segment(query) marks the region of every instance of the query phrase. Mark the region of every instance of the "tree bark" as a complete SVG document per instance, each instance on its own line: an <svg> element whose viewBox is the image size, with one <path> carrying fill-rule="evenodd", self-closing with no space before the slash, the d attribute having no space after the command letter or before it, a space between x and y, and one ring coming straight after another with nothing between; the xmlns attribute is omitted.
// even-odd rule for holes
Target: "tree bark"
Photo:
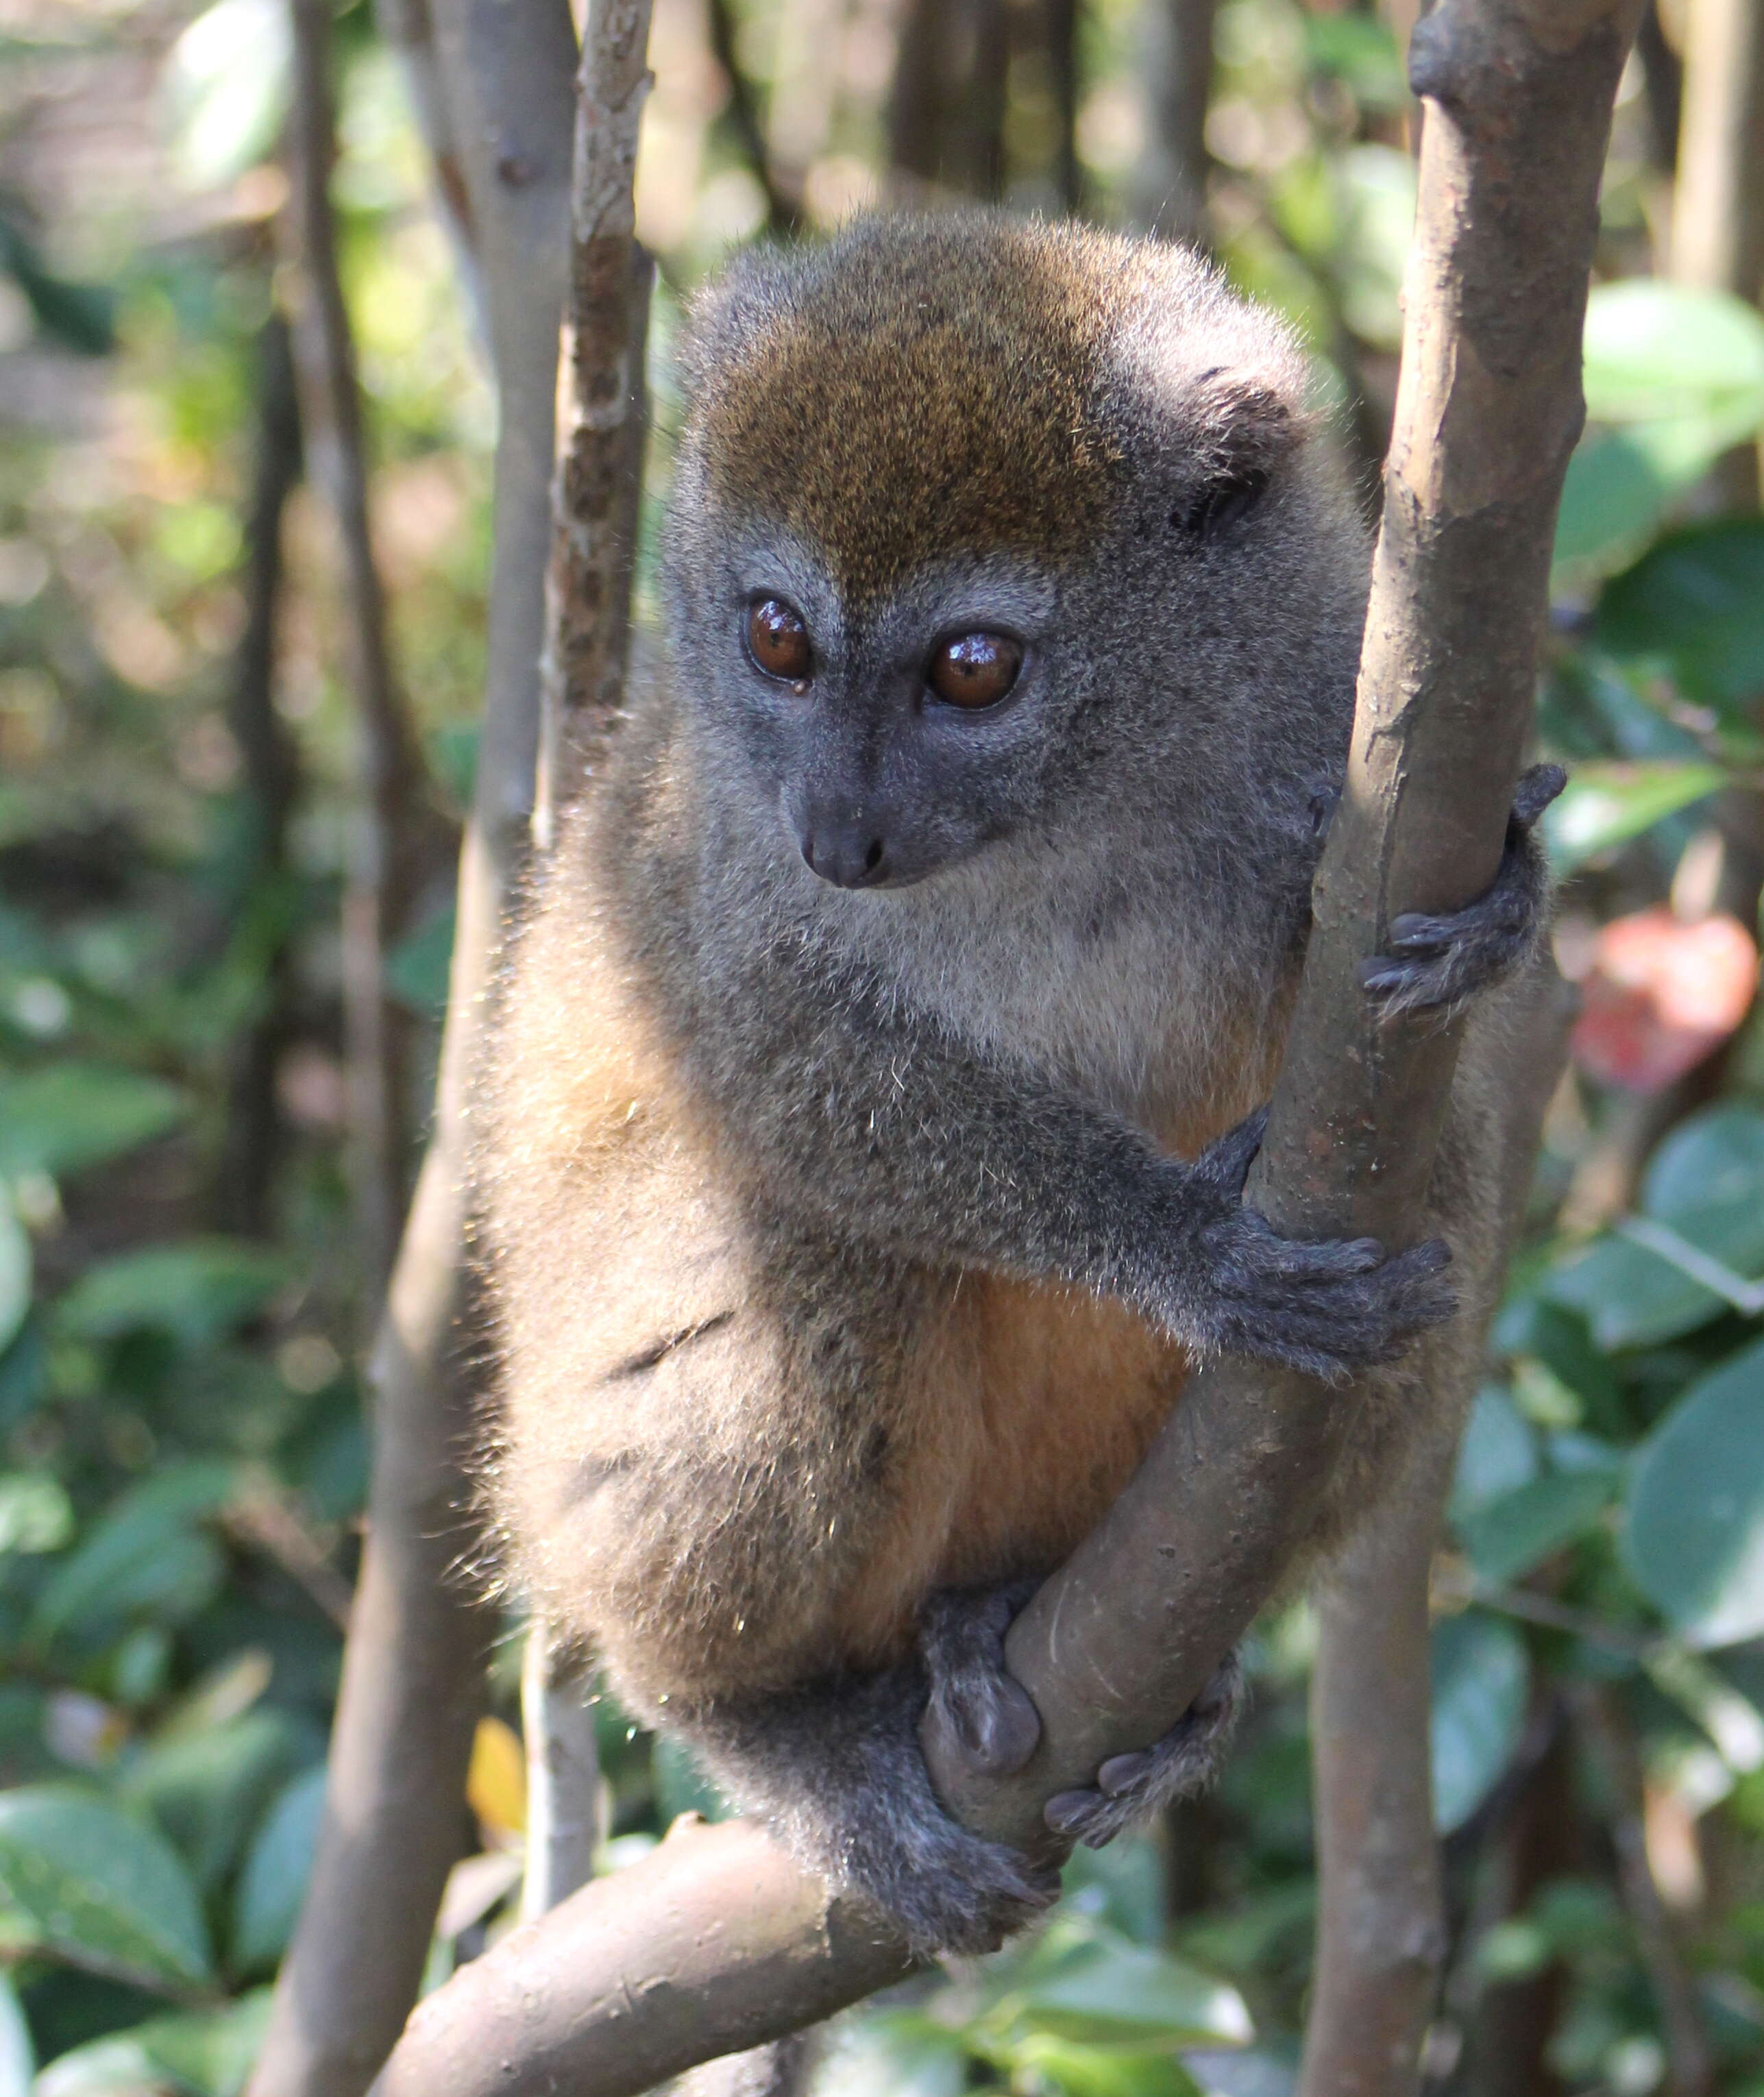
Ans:
<svg viewBox="0 0 1764 2097"><path fill-rule="evenodd" d="M1411 72L1430 105L1421 165L1421 221L1409 283L1404 374L1374 576L1349 778L1316 884L1316 921L1254 1200L1293 1235L1411 1234L1454 1066L1457 1031L1434 1022L1375 1027L1357 974L1399 909L1456 908L1485 889L1497 865L1530 715L1560 480L1580 424L1579 344L1610 105L1633 24L1631 0L1442 0L1417 34ZM626 2097L702 2060L783 2036L901 1974L907 1954L880 1917L802 1872L758 1828L737 1823L674 1835L650 1860L583 1891L463 1970L420 2008L381 2078L381 2097L534 2097L563 2086ZM1006 1650L1044 1718L1042 1746L1021 1775L991 1784L960 1775L943 1741L927 1736L926 1753L945 1801L971 1825L1027 1848L1044 1846L1044 1801L1160 1733L1192 1700L1306 1540L1351 1394L1229 1363L1199 1377L1117 1506L1013 1624Z"/></svg>
<svg viewBox="0 0 1764 2097"><path fill-rule="evenodd" d="M622 704L629 649L631 583L642 468L646 401L643 366L652 265L635 243L634 174L642 107L652 81L646 63L651 9L648 0L592 0L582 44L574 122L567 299L560 354L558 455L541 670L542 717L535 843L548 851L558 819L586 781Z"/></svg>
<svg viewBox="0 0 1764 2097"><path fill-rule="evenodd" d="M333 1736L326 1819L301 1924L284 1966L249 2097L361 2097L415 2000L443 1885L466 1836L463 1792L489 1626L458 1572L471 1491L466 1461L475 1437L475 1379L460 1351L466 1301L462 1151L464 1096L494 956L527 848L538 733L537 659L548 544L558 322L562 304L574 34L564 0L443 0L436 15L443 66L469 147L464 164L480 245L500 409L485 707L473 808L461 857L457 928L432 1140L405 1227L374 1364L376 1443L367 1539Z"/></svg>
<svg viewBox="0 0 1764 2097"><path fill-rule="evenodd" d="M1145 76L1149 83L1149 138L1135 182L1136 216L1141 224L1167 238L1208 247L1207 182L1210 163L1205 141L1205 125L1214 76L1214 37L1219 0L1163 0L1144 11Z"/></svg>
<svg viewBox="0 0 1764 2097"><path fill-rule="evenodd" d="M1438 1990L1446 1937L1439 1854L1434 1828L1430 1747L1430 1572L1462 1420L1481 1368L1477 1357L1466 1362L1466 1387L1431 1394L1445 1432L1425 1451L1388 1508L1362 1534L1330 1577L1320 1599L1320 1648L1311 1696L1311 1732L1320 1881L1318 1950L1299 2097L1411 2097L1420 2085L1423 2047ZM1541 972L1509 1055L1513 1079L1504 1130L1504 1248L1517 1233L1545 1111L1564 1066L1574 1001L1552 967Z"/></svg>

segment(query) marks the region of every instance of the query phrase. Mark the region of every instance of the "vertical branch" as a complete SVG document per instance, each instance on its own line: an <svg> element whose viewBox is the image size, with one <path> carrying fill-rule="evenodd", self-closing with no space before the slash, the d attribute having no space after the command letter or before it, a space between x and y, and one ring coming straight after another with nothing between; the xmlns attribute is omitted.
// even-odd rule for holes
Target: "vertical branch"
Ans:
<svg viewBox="0 0 1764 2097"><path fill-rule="evenodd" d="M652 265L635 240L634 175L642 106L648 90L649 5L595 0L585 27L577 79L571 190L570 277L559 349L557 449L541 663L543 720L532 828L536 851L551 848L565 808L584 787L624 702L646 428L645 364ZM596 1845L598 1777L593 1719L580 1675L553 1647L545 1622L536 1617L529 1626L523 1676L523 1711L529 1775L528 1850L521 1909L527 1920L542 1914L588 1880Z"/></svg>
<svg viewBox="0 0 1764 2097"><path fill-rule="evenodd" d="M298 781L294 743L275 710L275 670L278 613L285 578L282 540L284 514L301 471L301 436L287 325L279 312L272 312L259 339L257 434L253 487L246 524L245 623L235 657L228 717L241 755L248 837L244 840L238 892L240 902L274 913L280 908L271 891L283 869L286 831ZM255 1236L266 1230L278 1145L275 1075L287 1021L287 943L278 926L270 931L262 1002L234 1050L229 1085L225 1148L217 1189L220 1220L225 1229Z"/></svg>
<svg viewBox="0 0 1764 2097"><path fill-rule="evenodd" d="M567 1898L591 1878L598 1836L599 1771L593 1708L587 1700L587 1683L558 1663L541 1622L529 1626L524 1650L522 1680L522 1711L527 1769L527 1851L521 1899L522 1920L531 1920Z"/></svg>
<svg viewBox="0 0 1764 2097"><path fill-rule="evenodd" d="M1079 0L1044 0L1047 20L1047 42L1054 86L1057 121L1054 183L1063 210L1075 212L1082 202L1082 171L1077 149L1077 127L1081 88Z"/></svg>
<svg viewBox="0 0 1764 2097"><path fill-rule="evenodd" d="M1312 1688L1311 1723L1320 1889L1317 1956L1299 2097L1408 2097L1420 2085L1422 2043L1433 2011L1445 1948L1443 1904L1431 1788L1429 1575L1455 1453L1457 1431L1481 1373L1481 1326L1455 1363L1455 1386L1429 1394L1440 1429L1382 1513L1355 1541L1320 1596L1320 1649ZM1503 1228L1491 1251L1494 1271L1463 1279L1485 1324L1521 1214L1546 1110L1565 1064L1573 1003L1553 968L1540 970L1508 1052L1501 1137Z"/></svg>
<svg viewBox="0 0 1764 2097"><path fill-rule="evenodd" d="M1753 302L1764 289L1764 9L1757 0L1695 0L1688 10L1683 56L1683 107L1669 251L1673 280L1697 288L1724 291ZM1760 497L1757 447L1749 446L1723 461L1719 476L1720 492L1732 508L1756 508Z"/></svg>
<svg viewBox="0 0 1764 2097"><path fill-rule="evenodd" d="M787 188L773 164L765 128L761 121L751 83L740 61L729 0L706 0L707 31L711 53L724 77L729 96L725 115L766 199L768 226L779 231L794 230L800 217L801 201L794 186Z"/></svg>
<svg viewBox="0 0 1764 2097"><path fill-rule="evenodd" d="M1640 1755L1630 1718L1616 1690L1610 1686L1587 1683L1577 1686L1574 1710L1612 1801L1611 1828L1622 1894L1657 2003L1667 2045L1669 2097L1709 2097L1714 2086L1715 2064L1695 1985L1648 1858L1644 1821L1644 1776Z"/></svg>
<svg viewBox="0 0 1764 2097"><path fill-rule="evenodd" d="M646 415L643 367L651 265L635 244L634 173L642 108L650 85L646 55L651 8L648 0L591 0L577 82L571 198L570 278L560 355L557 472L541 672L543 716L535 842L549 849L558 816L580 790L621 707L629 645L630 604Z"/></svg>
<svg viewBox="0 0 1764 2097"><path fill-rule="evenodd" d="M485 702L473 805L461 856L456 939L432 1137L408 1217L373 1366L377 1401L369 1527L332 1740L326 1815L309 1893L278 1986L249 2097L361 2097L415 2001L444 1883L466 1837L463 1786L481 1689L487 1628L459 1574L471 1489L465 1460L477 1434L474 1382L461 1344L470 1316L464 1190L466 1097L496 952L526 858L538 735L537 675L553 444L558 326L563 301L574 33L565 0L436 0L436 48L455 122L485 282L485 306L500 405Z"/></svg>
<svg viewBox="0 0 1764 2097"><path fill-rule="evenodd" d="M1149 143L1136 180L1136 218L1149 229L1171 239L1208 245L1206 194L1210 161L1205 142L1205 124L1214 75L1214 33L1219 0L1159 0L1144 11L1145 76L1150 83Z"/></svg>
<svg viewBox="0 0 1764 2097"><path fill-rule="evenodd" d="M357 707L361 802L352 830L344 922L344 977L352 1181L367 1297L375 1298L388 1273L403 1202L402 1031L384 989L383 957L404 917L414 871L413 827L422 792L422 771L392 669L383 596L371 544L365 438L352 339L338 268L336 229L328 190L335 150L332 104L330 11L324 0L290 0L294 40L295 100L291 134L298 290L293 331L311 471L334 514L342 552L348 658Z"/></svg>

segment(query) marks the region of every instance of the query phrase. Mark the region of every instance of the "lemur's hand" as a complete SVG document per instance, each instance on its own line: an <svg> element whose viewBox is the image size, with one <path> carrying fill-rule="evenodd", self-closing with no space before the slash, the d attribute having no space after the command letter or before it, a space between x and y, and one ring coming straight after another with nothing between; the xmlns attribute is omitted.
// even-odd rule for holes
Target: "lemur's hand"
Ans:
<svg viewBox="0 0 1764 2097"><path fill-rule="evenodd" d="M1385 1018L1420 1010L1449 1009L1506 978L1532 955L1547 927L1549 883L1547 859L1534 831L1537 820L1566 785L1566 773L1558 765L1546 764L1530 768L1519 781L1509 818L1504 854L1494 883L1483 895L1458 912L1399 914L1389 925L1388 952L1371 958L1362 965L1360 983Z"/></svg>
<svg viewBox="0 0 1764 2097"><path fill-rule="evenodd" d="M1173 1206L1174 1256L1153 1284L1156 1310L1175 1336L1201 1352L1245 1354L1333 1381L1401 1354L1417 1333L1451 1316L1456 1302L1443 1274L1451 1255L1437 1238L1393 1256L1372 1238L1308 1241L1281 1238L1262 1215L1241 1203L1242 1189L1266 1127L1266 1109L1250 1116L1184 1169Z"/></svg>

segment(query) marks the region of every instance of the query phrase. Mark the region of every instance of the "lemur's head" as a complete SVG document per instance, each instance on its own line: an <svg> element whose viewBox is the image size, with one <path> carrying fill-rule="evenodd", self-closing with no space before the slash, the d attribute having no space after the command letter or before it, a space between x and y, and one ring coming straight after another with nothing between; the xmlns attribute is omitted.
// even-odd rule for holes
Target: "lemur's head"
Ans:
<svg viewBox="0 0 1764 2097"><path fill-rule="evenodd" d="M1345 735L1365 569L1364 541L1307 398L1311 374L1288 331L1187 251L1078 228L978 215L859 221L821 247L744 256L698 304L685 356L689 409L668 537L668 635L691 732L708 740L722 785L776 815L779 846L840 887L886 887L918 882L1000 841L1109 822L1131 802L1193 800L1197 817L1230 801L1245 775L1294 777Z"/></svg>

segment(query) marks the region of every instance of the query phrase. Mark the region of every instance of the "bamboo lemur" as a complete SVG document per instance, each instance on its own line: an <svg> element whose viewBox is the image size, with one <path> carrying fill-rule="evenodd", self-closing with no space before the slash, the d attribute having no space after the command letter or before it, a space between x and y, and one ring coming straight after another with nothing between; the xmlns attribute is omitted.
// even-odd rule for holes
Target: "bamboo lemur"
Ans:
<svg viewBox="0 0 1764 2097"><path fill-rule="evenodd" d="M1051 1876L943 1814L915 1740L927 1694L943 1697L979 1764L1021 1764L1039 1723L1000 1656L1010 1611L1101 1516L1166 1416L1192 1358L1222 1349L1335 1377L1420 1349L1371 1380L1317 1544L1325 1548L1399 1472L1439 1350L1463 1343L1437 1240L1393 1257L1371 1242L1287 1242L1239 1200L1281 1049L1325 808L1346 761L1369 554L1289 334L1184 251L1088 230L979 217L858 222L819 248L743 258L697 306L684 358L689 404L665 542L667 676L635 696L609 765L545 867L510 970L482 1092L479 1183L502 1386L490 1490L514 1574L562 1633L594 1649L630 1709L688 1740L720 1782L829 1875L874 1897L924 1948L983 1946L1050 1898ZM1537 939L1543 878L1529 826L1560 776L1526 779L1495 887L1457 917L1399 922L1366 992L1392 1009L1452 1003L1509 974ZM1469 1294L1487 1269L1497 999L1478 1003L1434 1193ZM1048 1808L1058 1832L1096 1841L1198 1780L1237 1701L1229 1670L1163 1741Z"/></svg>

